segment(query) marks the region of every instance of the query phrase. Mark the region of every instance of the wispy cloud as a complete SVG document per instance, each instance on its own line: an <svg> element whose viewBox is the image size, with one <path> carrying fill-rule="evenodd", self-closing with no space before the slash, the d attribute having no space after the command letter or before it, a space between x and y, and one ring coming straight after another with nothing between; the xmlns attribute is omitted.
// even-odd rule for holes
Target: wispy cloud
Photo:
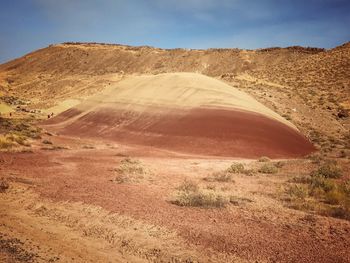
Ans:
<svg viewBox="0 0 350 263"><path fill-rule="evenodd" d="M0 30L1 40L0 61L16 56L51 43L70 41L84 41L107 42L137 45L150 45L167 48L178 47L206 48L211 47L233 47L250 48L283 45L311 45L329 47L350 40L350 32L347 27L350 23L350 2L346 0L249 0L99 0L26 0L12 0L0 2Z"/></svg>

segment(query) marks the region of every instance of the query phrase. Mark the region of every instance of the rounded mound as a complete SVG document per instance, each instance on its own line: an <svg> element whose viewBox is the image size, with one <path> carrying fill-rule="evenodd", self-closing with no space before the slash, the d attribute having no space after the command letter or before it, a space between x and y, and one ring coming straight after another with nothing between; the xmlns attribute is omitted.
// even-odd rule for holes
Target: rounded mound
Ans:
<svg viewBox="0 0 350 263"><path fill-rule="evenodd" d="M101 93L47 121L47 125L63 134L108 139L130 144L152 146L175 151L205 155L251 158L266 156L273 158L283 158L303 156L313 151L314 147L292 124L248 95L218 80L198 74L190 73L172 73L152 76L134 76L127 78L116 85Z"/></svg>

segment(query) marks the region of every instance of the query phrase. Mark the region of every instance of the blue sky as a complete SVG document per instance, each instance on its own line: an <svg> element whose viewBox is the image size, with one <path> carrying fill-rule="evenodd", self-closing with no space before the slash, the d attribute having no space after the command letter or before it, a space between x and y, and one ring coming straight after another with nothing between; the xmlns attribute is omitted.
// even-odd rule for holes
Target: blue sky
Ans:
<svg viewBox="0 0 350 263"><path fill-rule="evenodd" d="M0 63L23 55L34 50L56 43L71 41L116 43L134 45L147 45L164 48L175 48L179 47L188 48L233 47L252 49L273 46L289 46L293 45L312 46L331 48L350 40L350 0L98 0L0 0Z"/></svg>

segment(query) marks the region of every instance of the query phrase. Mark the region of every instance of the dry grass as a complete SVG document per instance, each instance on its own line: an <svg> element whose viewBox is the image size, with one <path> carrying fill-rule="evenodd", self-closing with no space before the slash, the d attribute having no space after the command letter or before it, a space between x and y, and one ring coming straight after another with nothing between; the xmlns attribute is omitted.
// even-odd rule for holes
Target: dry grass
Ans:
<svg viewBox="0 0 350 263"><path fill-rule="evenodd" d="M0 117L0 150L9 150L12 148L19 146L30 146L28 139L35 139L40 138L41 129L37 128L32 125L32 120L24 119L9 119Z"/></svg>
<svg viewBox="0 0 350 263"><path fill-rule="evenodd" d="M0 133L3 134L13 134L27 138L36 139L40 139L42 130L34 125L35 120L27 118L23 119L14 119L4 118L0 117Z"/></svg>
<svg viewBox="0 0 350 263"><path fill-rule="evenodd" d="M243 173L245 169L244 165L240 163L233 163L226 171L229 173L235 173L233 174Z"/></svg>
<svg viewBox="0 0 350 263"><path fill-rule="evenodd" d="M9 187L9 183L3 178L1 178L0 181L0 193L4 193Z"/></svg>
<svg viewBox="0 0 350 263"><path fill-rule="evenodd" d="M314 176L320 176L326 178L340 178L342 175L342 170L339 166L335 160L327 160L323 162L319 168L315 171L313 173Z"/></svg>
<svg viewBox="0 0 350 263"><path fill-rule="evenodd" d="M259 158L258 161L259 162L270 162L270 158L266 157L267 156L263 156Z"/></svg>
<svg viewBox="0 0 350 263"><path fill-rule="evenodd" d="M249 203L254 202L251 199L247 198L234 196L230 196L230 203L236 206L241 206L246 204Z"/></svg>
<svg viewBox="0 0 350 263"><path fill-rule="evenodd" d="M48 144L52 145L52 142L48 140L47 141L46 139L41 142L44 144Z"/></svg>
<svg viewBox="0 0 350 263"><path fill-rule="evenodd" d="M216 172L204 178L205 181L212 182L233 182L232 173L229 172L224 170L225 171L222 171Z"/></svg>
<svg viewBox="0 0 350 263"><path fill-rule="evenodd" d="M266 163L262 165L258 170L259 173L268 174L274 174L278 172L278 168L277 168L276 164L272 163Z"/></svg>
<svg viewBox="0 0 350 263"><path fill-rule="evenodd" d="M119 167L114 170L118 173L118 174L114 180L118 183L127 183L138 182L142 179L145 178L143 177L151 172L138 160L127 157L121 161Z"/></svg>
<svg viewBox="0 0 350 263"><path fill-rule="evenodd" d="M9 140L6 136L0 135L0 149L6 149L4 150L12 148L14 145L13 141Z"/></svg>
<svg viewBox="0 0 350 263"><path fill-rule="evenodd" d="M208 176L202 179L206 180L204 181L215 182L234 182L233 177L234 174L243 174L249 176L253 176L256 172L252 169L246 169L244 165L242 163L234 162L226 169L221 171L215 172Z"/></svg>
<svg viewBox="0 0 350 263"><path fill-rule="evenodd" d="M201 189L196 183L189 181L185 180L178 188L174 200L171 202L179 206L202 207L208 208L213 207L219 208L221 207L225 207L230 201L229 197L218 191L214 189Z"/></svg>
<svg viewBox="0 0 350 263"><path fill-rule="evenodd" d="M328 162L326 166L322 165L315 171L310 174L310 176L293 178L285 189L285 195L284 199L287 203L289 207L301 210L314 211L320 214L350 220L350 180L349 178L341 180L339 178L338 168L335 170L329 169ZM331 162L332 166L338 167L337 163Z"/></svg>

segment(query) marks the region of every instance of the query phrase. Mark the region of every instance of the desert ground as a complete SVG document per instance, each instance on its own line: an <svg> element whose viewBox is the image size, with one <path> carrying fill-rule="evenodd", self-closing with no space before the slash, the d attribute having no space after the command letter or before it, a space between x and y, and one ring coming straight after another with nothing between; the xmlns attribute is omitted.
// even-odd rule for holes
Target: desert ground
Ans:
<svg viewBox="0 0 350 263"><path fill-rule="evenodd" d="M227 49L194 50L184 49L166 50L149 47L136 47L90 43L63 43L38 50L0 66L0 262L350 262L350 47L349 43L330 50L298 47L251 50Z"/></svg>

